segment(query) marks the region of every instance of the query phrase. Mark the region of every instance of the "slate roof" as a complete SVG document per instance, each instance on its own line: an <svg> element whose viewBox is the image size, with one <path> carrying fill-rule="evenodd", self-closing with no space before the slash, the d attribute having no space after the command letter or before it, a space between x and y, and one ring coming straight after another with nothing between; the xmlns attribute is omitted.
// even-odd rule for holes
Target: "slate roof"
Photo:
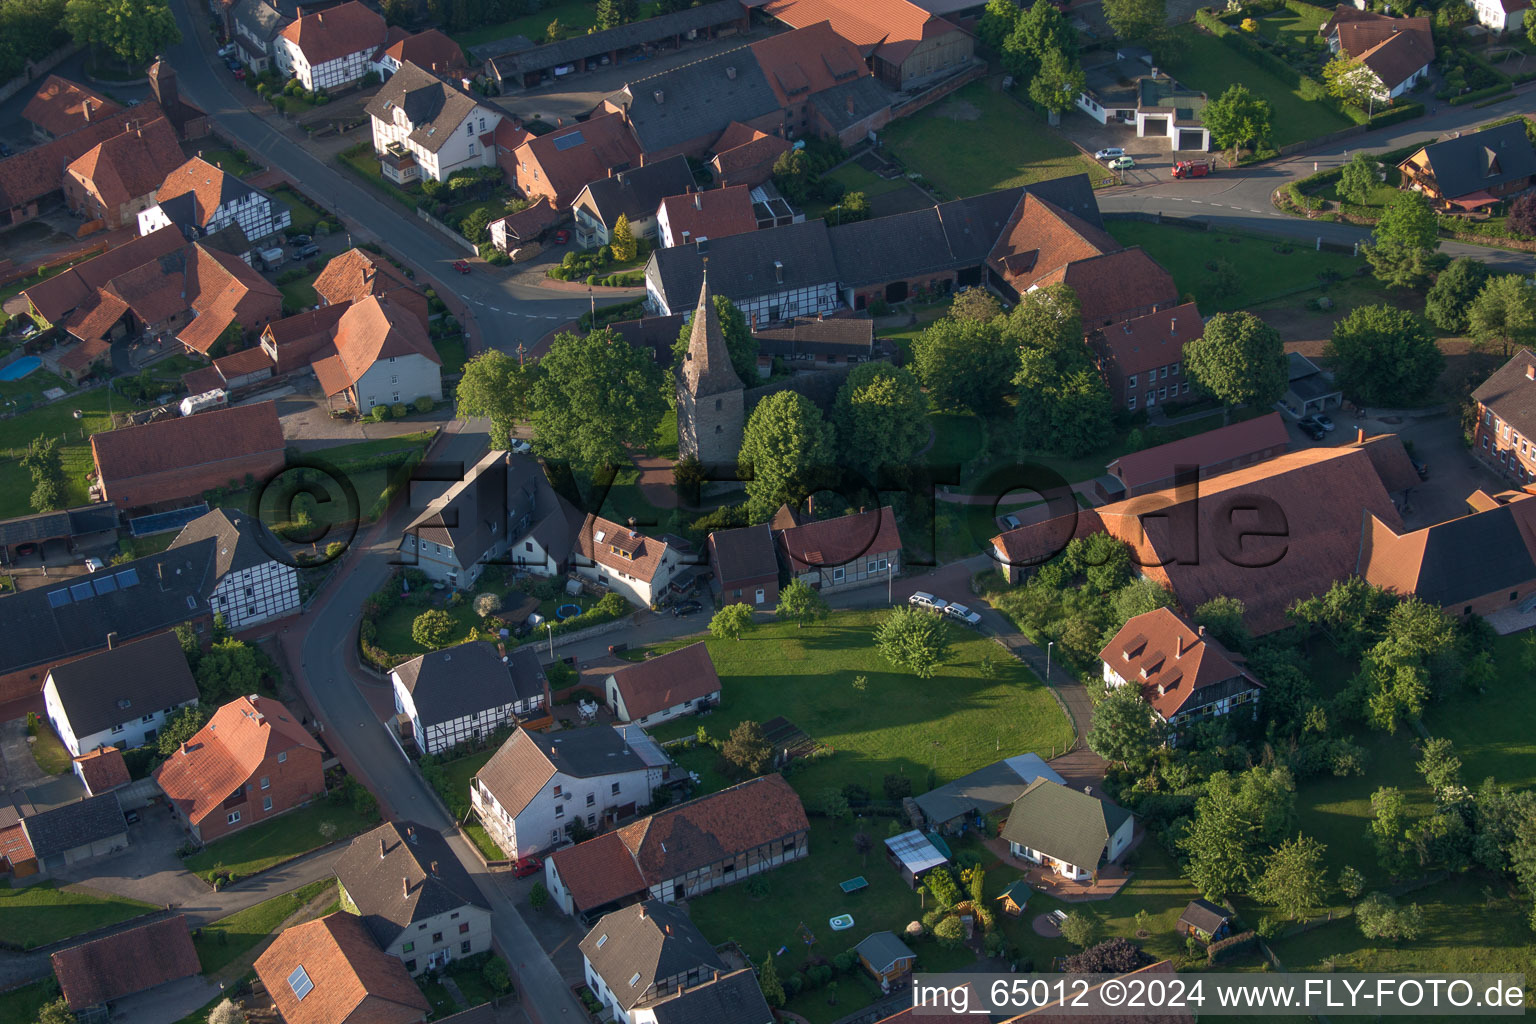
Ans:
<svg viewBox="0 0 1536 1024"><path fill-rule="evenodd" d="M777 557L770 529L766 523L747 527L715 531L709 535L708 543L715 556L723 588L730 589L733 583L766 578L776 578L778 570Z"/></svg>
<svg viewBox="0 0 1536 1024"><path fill-rule="evenodd" d="M199 960L191 939L188 919L182 914L177 915L53 953L51 960L61 991L71 1010L77 1011L201 973Z"/></svg>
<svg viewBox="0 0 1536 1024"><path fill-rule="evenodd" d="M268 44L292 21L265 0L238 0L233 9L233 17L236 24L243 26L257 38Z"/></svg>
<svg viewBox="0 0 1536 1024"><path fill-rule="evenodd" d="M690 338L680 371L684 385L696 399L742 390L743 385L733 366L718 314L707 280L702 281L698 303L690 324Z"/></svg>
<svg viewBox="0 0 1536 1024"><path fill-rule="evenodd" d="M615 173L609 177L599 178L587 184L582 191L587 194L601 222L611 229L622 213L632 222L654 217L662 201L668 197L682 195L695 186L694 177L684 156L676 156Z"/></svg>
<svg viewBox="0 0 1536 1024"><path fill-rule="evenodd" d="M531 648L521 647L510 650L505 664L496 646L486 641L471 641L419 656L392 669L412 698L423 726L437 725L486 710L534 698L545 693L546 679L537 657Z"/></svg>
<svg viewBox="0 0 1536 1024"><path fill-rule="evenodd" d="M721 682L704 642L700 641L660 656L619 668L612 675L630 719L639 719L668 708L706 698L721 692Z"/></svg>
<svg viewBox="0 0 1536 1024"><path fill-rule="evenodd" d="M719 134L733 121L750 122L782 107L773 88L750 47L743 46L631 82L604 102L628 110L628 123L643 152L655 152L686 143L702 136ZM660 102L655 99L658 92L663 96Z"/></svg>
<svg viewBox="0 0 1536 1024"><path fill-rule="evenodd" d="M763 996L754 972L747 967L732 972L720 974L700 984L687 987L684 991L670 994L648 1005L647 1009L658 1024L769 1024L775 1019Z"/></svg>
<svg viewBox="0 0 1536 1024"><path fill-rule="evenodd" d="M1263 687L1247 670L1244 660L1170 608L1161 608L1132 617L1101 650L1100 659L1130 684L1139 685L1147 701L1165 722L1188 707L1200 706L1252 689Z"/></svg>
<svg viewBox="0 0 1536 1024"><path fill-rule="evenodd" d="M436 153L454 136L466 117L470 116L479 104L467 93L409 61L405 61L366 105L365 110L372 117L387 124L394 124L396 108L402 110L412 127L408 140L428 152Z"/></svg>
<svg viewBox="0 0 1536 1024"><path fill-rule="evenodd" d="M890 970L898 960L915 958L915 954L891 931L878 931L871 934L857 944L853 948L878 971Z"/></svg>
<svg viewBox="0 0 1536 1024"><path fill-rule="evenodd" d="M464 568L477 563L508 531L508 452L501 450L487 453L415 518L405 532L417 535L417 543L428 542L453 550Z"/></svg>
<svg viewBox="0 0 1536 1024"><path fill-rule="evenodd" d="M254 963L256 972L285 1024L416 1024L432 1008L399 959L379 949L360 919L340 910L319 919L292 926L282 931ZM290 980L299 970L311 985L300 998Z"/></svg>
<svg viewBox="0 0 1536 1024"><path fill-rule="evenodd" d="M1172 478L1177 465L1195 465L1204 468L1279 446L1283 449L1289 445L1289 436L1278 412L1270 412L1261 416L1139 451L1125 454L1110 463L1107 468L1132 490Z"/></svg>
<svg viewBox="0 0 1536 1024"><path fill-rule="evenodd" d="M711 944L678 906L657 900L649 900L605 914L580 942L579 949L625 1012L646 1004L658 985L691 971L723 971L727 968Z"/></svg>
<svg viewBox="0 0 1536 1024"><path fill-rule="evenodd" d="M624 735L615 728L594 727L553 733L534 732L523 729L516 730L477 773L476 777L508 813L515 816L525 809L557 773L576 778L591 778L642 770L647 766L626 741Z"/></svg>
<svg viewBox="0 0 1536 1024"><path fill-rule="evenodd" d="M1524 437L1536 437L1536 379L1529 374L1536 374L1536 353L1529 348L1523 348L1472 392L1472 398L1485 406Z"/></svg>
<svg viewBox="0 0 1536 1024"><path fill-rule="evenodd" d="M210 537L217 543L216 574L220 579L229 574L275 561L286 564L291 561L279 540L261 519L238 509L215 508L184 526L169 548L176 548Z"/></svg>
<svg viewBox="0 0 1536 1024"><path fill-rule="evenodd" d="M440 833L411 822L388 822L356 838L335 862L336 876L359 911L359 915L380 948L388 948L411 924L462 907L489 909L465 868Z"/></svg>
<svg viewBox="0 0 1536 1024"><path fill-rule="evenodd" d="M825 221L818 219L709 241L707 251L712 292L738 301L797 288L809 288L837 281L838 273ZM653 251L646 277L657 277L669 308L679 311L694 303L702 287L703 264L696 242ZM775 263L782 264L782 282L778 278Z"/></svg>
<svg viewBox="0 0 1536 1024"><path fill-rule="evenodd" d="M1132 814L1126 809L1043 778L1032 783L1016 801L1000 836L1005 840L1025 845L1085 870L1092 870L1097 866L1109 839Z"/></svg>
<svg viewBox="0 0 1536 1024"><path fill-rule="evenodd" d="M1491 594L1501 599L1536 580L1536 499L1525 498L1402 534L1373 517L1366 523L1361 548L1359 573L1369 582L1404 595L1413 594L1436 607L1453 608Z"/></svg>
<svg viewBox="0 0 1536 1024"><path fill-rule="evenodd" d="M198 698L198 689L176 635L169 631L56 666L50 672L72 730L81 739L115 726Z"/></svg>
<svg viewBox="0 0 1536 1024"><path fill-rule="evenodd" d="M273 401L243 406L229 406L200 413L194 417L176 417L94 434L90 437L95 463L109 496L115 483L120 485L136 478L258 453L282 453L286 447Z"/></svg>
<svg viewBox="0 0 1536 1024"><path fill-rule="evenodd" d="M615 27L509 53L496 53L496 44L473 47L470 52L478 59L489 59L498 77L506 79L618 50L622 50L674 36L729 23L744 18L743 5L737 0L717 0L715 2L636 21Z"/></svg>
<svg viewBox="0 0 1536 1024"><path fill-rule="evenodd" d="M123 110L121 105L84 86L50 73L22 110L23 119L41 128L54 138L63 136Z"/></svg>
<svg viewBox="0 0 1536 1024"><path fill-rule="evenodd" d="M125 834L127 827L117 793L110 791L22 818L23 826L37 858L44 859L89 844Z"/></svg>

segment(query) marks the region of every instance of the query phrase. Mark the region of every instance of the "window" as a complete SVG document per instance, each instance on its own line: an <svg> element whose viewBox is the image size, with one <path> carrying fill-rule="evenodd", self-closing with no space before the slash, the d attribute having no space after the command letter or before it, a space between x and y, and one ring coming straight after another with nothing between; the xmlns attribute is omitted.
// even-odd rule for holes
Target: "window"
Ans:
<svg viewBox="0 0 1536 1024"><path fill-rule="evenodd" d="M486 131L485 120L482 116L479 120L479 130L482 132Z"/></svg>
<svg viewBox="0 0 1536 1024"><path fill-rule="evenodd" d="M887 567L887 560L884 558L878 558L867 561L866 571L872 573L885 570Z"/></svg>
<svg viewBox="0 0 1536 1024"><path fill-rule="evenodd" d="M1127 388L1137 388L1138 379L1137 375L1133 374L1128 376L1127 381Z"/></svg>
<svg viewBox="0 0 1536 1024"><path fill-rule="evenodd" d="M611 786L611 795L615 796L619 795L621 786L619 782L614 782Z"/></svg>
<svg viewBox="0 0 1536 1024"><path fill-rule="evenodd" d="M586 796L586 806L591 807L595 805L595 794L590 792Z"/></svg>
<svg viewBox="0 0 1536 1024"><path fill-rule="evenodd" d="M717 398L715 404L715 409L719 412L722 408L722 399Z"/></svg>
<svg viewBox="0 0 1536 1024"><path fill-rule="evenodd" d="M472 123L466 122L465 126L466 130L466 136L472 137L474 133L474 127Z"/></svg>
<svg viewBox="0 0 1536 1024"><path fill-rule="evenodd" d="M234 811L227 814L226 823L232 825L238 823L241 819L241 811Z"/></svg>
<svg viewBox="0 0 1536 1024"><path fill-rule="evenodd" d="M443 940L443 932L434 932L432 939L433 943L441 943Z"/></svg>
<svg viewBox="0 0 1536 1024"><path fill-rule="evenodd" d="M121 734L124 730L124 726L120 724L114 725L111 729L111 734Z"/></svg>
<svg viewBox="0 0 1536 1024"><path fill-rule="evenodd" d="M403 943L402 950L403 953L410 953L414 951L414 941Z"/></svg>
<svg viewBox="0 0 1536 1024"><path fill-rule="evenodd" d="M142 716L141 723L147 723L153 721L154 717L153 713Z"/></svg>
<svg viewBox="0 0 1536 1024"><path fill-rule="evenodd" d="M273 808L273 803L272 798L269 796L263 798L263 812L271 812Z"/></svg>
<svg viewBox="0 0 1536 1024"><path fill-rule="evenodd" d="M589 814L587 817L587 822L589 826L595 826L596 820L595 814Z"/></svg>
<svg viewBox="0 0 1536 1024"><path fill-rule="evenodd" d="M460 948L461 954L466 955L470 954L471 950L471 941L466 940L460 943Z"/></svg>
<svg viewBox="0 0 1536 1024"><path fill-rule="evenodd" d="M1133 395L1128 398L1127 404L1127 408L1131 410L1135 410L1137 403L1137 397Z"/></svg>
<svg viewBox="0 0 1536 1024"><path fill-rule="evenodd" d="M842 567L837 567L832 570L832 578L834 582L840 582L844 580L845 576L845 569Z"/></svg>
<svg viewBox="0 0 1536 1024"><path fill-rule="evenodd" d="M1171 374L1177 376L1180 371L1180 363L1177 362L1171 365Z"/></svg>
<svg viewBox="0 0 1536 1024"><path fill-rule="evenodd" d="M278 763L285 763L287 759L287 751L281 751L278 755Z"/></svg>
<svg viewBox="0 0 1536 1024"><path fill-rule="evenodd" d="M417 964L415 959L405 960L404 965L409 973L413 973L416 969Z"/></svg>
<svg viewBox="0 0 1536 1024"><path fill-rule="evenodd" d="M765 591L762 587L755 590L755 604L763 604L765 600Z"/></svg>
<svg viewBox="0 0 1536 1024"><path fill-rule="evenodd" d="M1167 388L1165 387L1159 389L1158 397L1159 401L1166 400L1167 394Z"/></svg>
<svg viewBox="0 0 1536 1024"><path fill-rule="evenodd" d="M561 819L565 815L563 803L558 803L555 808L555 815L556 819Z"/></svg>
<svg viewBox="0 0 1536 1024"><path fill-rule="evenodd" d="M269 777L261 777L260 782L260 789L265 790L270 788L270 781Z"/></svg>
<svg viewBox="0 0 1536 1024"><path fill-rule="evenodd" d="M470 924L466 922L460 924L458 928L458 933L462 935L468 933L470 929Z"/></svg>
<svg viewBox="0 0 1536 1024"><path fill-rule="evenodd" d="M455 920L459 918L460 914L459 912L454 912L450 914L450 920Z"/></svg>
<svg viewBox="0 0 1536 1024"><path fill-rule="evenodd" d="M551 842L558 842L560 838L560 833L558 829L552 829L551 834Z"/></svg>
<svg viewBox="0 0 1536 1024"><path fill-rule="evenodd" d="M562 786L557 784L553 788L553 795L556 797L560 797L562 794Z"/></svg>
<svg viewBox="0 0 1536 1024"><path fill-rule="evenodd" d="M390 382L393 385L398 383L398 375L391 375Z"/></svg>

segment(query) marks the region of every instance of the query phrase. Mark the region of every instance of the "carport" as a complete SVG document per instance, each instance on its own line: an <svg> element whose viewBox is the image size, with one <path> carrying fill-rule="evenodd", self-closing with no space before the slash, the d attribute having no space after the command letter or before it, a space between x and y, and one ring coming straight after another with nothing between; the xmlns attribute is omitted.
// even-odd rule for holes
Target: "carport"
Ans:
<svg viewBox="0 0 1536 1024"><path fill-rule="evenodd" d="M117 511L113 503L105 502L66 511L47 512L0 521L0 565L14 565L15 549L24 544L43 545L51 541L63 541L68 551L73 551L73 539L87 534L115 530L117 526Z"/></svg>

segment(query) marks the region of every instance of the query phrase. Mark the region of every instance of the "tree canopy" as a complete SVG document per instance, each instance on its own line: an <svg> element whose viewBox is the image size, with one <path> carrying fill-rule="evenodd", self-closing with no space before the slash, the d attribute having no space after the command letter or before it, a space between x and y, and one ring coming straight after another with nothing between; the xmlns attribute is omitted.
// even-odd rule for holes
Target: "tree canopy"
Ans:
<svg viewBox="0 0 1536 1024"><path fill-rule="evenodd" d="M833 428L823 417L819 408L800 392L785 390L770 395L759 401L745 425L739 459L744 472L750 469L751 477L745 484L750 514L756 520L766 520L782 504L798 505L806 496L815 491L837 462Z"/></svg>
<svg viewBox="0 0 1536 1024"><path fill-rule="evenodd" d="M829 607L820 593L801 580L795 579L780 591L779 602L774 612L779 618L794 620L800 629L808 622L812 622L826 617L830 612Z"/></svg>
<svg viewBox="0 0 1536 1024"><path fill-rule="evenodd" d="M965 409L981 415L990 415L1008 391L1015 353L997 328L989 323L949 316L936 321L915 338L912 345L912 368L926 389L933 404L940 409Z"/></svg>
<svg viewBox="0 0 1536 1024"><path fill-rule="evenodd" d="M531 398L536 451L547 458L568 460L573 466L588 470L618 465L628 459L631 451L644 451L654 441L656 426L668 406L662 390L668 376L649 354L630 345L608 328L582 336L566 333L558 335L540 363Z"/></svg>
<svg viewBox="0 0 1536 1024"><path fill-rule="evenodd" d="M181 41L182 37L169 6L162 0L67 0L64 16L65 25L78 43L108 52L126 64L137 67L147 63L166 48Z"/></svg>
<svg viewBox="0 0 1536 1024"><path fill-rule="evenodd" d="M1287 839L1268 856L1262 874L1253 886L1253 896L1261 902L1273 907L1292 920L1302 920L1315 909L1325 904L1328 891L1327 874L1323 858L1326 847L1316 840L1299 834L1293 839Z"/></svg>
<svg viewBox="0 0 1536 1024"><path fill-rule="evenodd" d="M1137 685L1128 683L1124 685L1108 687L1095 702L1092 726L1087 736L1088 747L1095 753L1109 761L1134 770L1144 767L1150 754L1163 742L1164 726L1156 716Z"/></svg>
<svg viewBox="0 0 1536 1024"><path fill-rule="evenodd" d="M1370 193L1377 187L1380 162L1368 153L1359 152L1341 168L1339 180L1336 189L1340 196L1357 205L1364 205L1370 197Z"/></svg>
<svg viewBox="0 0 1536 1024"><path fill-rule="evenodd" d="M1455 260L1437 276L1435 283L1426 293L1425 314L1428 320L1436 326L1450 333L1460 334L1466 332L1468 310L1490 276L1490 272L1486 264L1480 260L1463 257Z"/></svg>
<svg viewBox="0 0 1536 1024"><path fill-rule="evenodd" d="M1517 274L1500 274L1489 277L1467 310L1467 326L1476 346L1497 350L1501 355L1509 356L1515 348L1536 344L1536 288L1529 279Z"/></svg>
<svg viewBox="0 0 1536 1024"><path fill-rule="evenodd" d="M1397 407L1419 405L1429 395L1445 365L1435 336L1416 314L1396 306L1382 304L1358 307L1336 325L1324 354L1334 373L1337 386L1353 401L1366 405Z"/></svg>
<svg viewBox="0 0 1536 1024"><path fill-rule="evenodd" d="M1032 100L1050 113L1059 115L1073 108L1086 87L1085 73L1077 63L1060 50L1052 49L1045 53L1029 85L1029 95ZM1057 10L1051 3L1036 3L1034 9Z"/></svg>
<svg viewBox="0 0 1536 1024"><path fill-rule="evenodd" d="M1117 39L1143 41L1149 40L1166 22L1167 14L1164 0L1105 0L1103 7L1104 15Z"/></svg>
<svg viewBox="0 0 1536 1024"><path fill-rule="evenodd" d="M1205 791L1196 801L1194 813L1177 844L1188 858L1186 873L1198 890L1208 898L1219 899L1230 893L1245 891L1260 875L1264 848L1276 845L1292 826L1295 808L1294 781L1286 768L1254 767L1236 777L1226 771L1216 771L1208 778Z"/></svg>
<svg viewBox="0 0 1536 1024"><path fill-rule="evenodd" d="M835 398L832 417L837 433L838 448L849 460L867 471L876 472L882 467L906 467L928 442L927 400L911 371L883 362L870 362L858 365L848 375Z"/></svg>
<svg viewBox="0 0 1536 1024"><path fill-rule="evenodd" d="M484 417L491 419L492 447L500 447L507 444L517 423L528 417L532 386L537 375L536 364L520 366L517 360L494 348L481 352L465 364L456 392L458 415L463 418Z"/></svg>
<svg viewBox="0 0 1536 1024"><path fill-rule="evenodd" d="M1426 197L1421 192L1398 191L1382 214L1373 231L1373 241L1361 247L1378 280L1391 287L1416 287L1428 280L1435 269L1435 252L1439 248L1438 223Z"/></svg>
<svg viewBox="0 0 1536 1024"><path fill-rule="evenodd" d="M1278 333L1251 312L1216 313L1207 323L1201 338L1186 345L1184 351L1185 368L1199 388L1230 407L1241 404L1265 408L1278 401L1287 387L1289 376L1283 343Z"/></svg>
<svg viewBox="0 0 1536 1024"><path fill-rule="evenodd" d="M887 660L894 664L908 669L919 678L931 679L949 656L951 645L950 628L942 617L927 609L908 604L896 606L882 621L875 631L875 646Z"/></svg>
<svg viewBox="0 0 1536 1024"><path fill-rule="evenodd" d="M1207 103L1201 112L1202 123L1210 130L1212 140L1218 148L1236 150L1245 145L1258 145L1268 141L1272 132L1273 110L1269 101L1252 93L1247 87L1235 82L1219 97Z"/></svg>

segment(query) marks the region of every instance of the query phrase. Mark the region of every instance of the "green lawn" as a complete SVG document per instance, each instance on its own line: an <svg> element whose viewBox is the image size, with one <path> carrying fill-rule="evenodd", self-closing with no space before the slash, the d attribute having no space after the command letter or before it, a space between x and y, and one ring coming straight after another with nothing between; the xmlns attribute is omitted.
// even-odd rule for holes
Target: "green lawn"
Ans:
<svg viewBox="0 0 1536 1024"><path fill-rule="evenodd" d="M1521 645L1528 633L1497 638L1494 647L1501 685L1483 696L1463 695L1433 705L1424 719L1432 735L1451 739L1463 764L1463 778L1474 787L1489 776L1510 787L1522 790L1536 785L1536 739L1528 725L1536 714L1536 692L1522 682L1528 677L1521 667Z"/></svg>
<svg viewBox="0 0 1536 1024"><path fill-rule="evenodd" d="M47 719L43 718L39 722L37 733L30 745L35 761L41 770L50 775L61 775L71 771L72 760L68 751L64 746Z"/></svg>
<svg viewBox="0 0 1536 1024"><path fill-rule="evenodd" d="M461 373L467 360L465 337L461 334L453 337L443 338L434 341L434 347L442 361L441 374L445 376Z"/></svg>
<svg viewBox="0 0 1536 1024"><path fill-rule="evenodd" d="M826 175L826 179L842 184L847 193L862 192L870 201L878 196L904 188L907 184L904 178L886 179L862 167L856 162L850 162ZM807 220L824 217L831 204L813 201L805 206Z"/></svg>
<svg viewBox="0 0 1536 1024"><path fill-rule="evenodd" d="M1292 44L1325 49L1327 44L1318 31L1333 13L1320 7L1302 8L1301 13L1283 8L1256 18L1259 33L1272 40L1283 40Z"/></svg>
<svg viewBox="0 0 1536 1024"><path fill-rule="evenodd" d="M1210 99L1216 99L1232 84L1242 84L1271 103L1273 110L1273 145L1281 146L1310 139L1350 126L1352 122L1323 103L1303 99L1298 87L1293 87L1214 37L1199 31L1193 23L1178 26L1176 30L1182 37L1183 52L1177 61L1171 62L1165 69L1183 84L1206 92Z"/></svg>
<svg viewBox="0 0 1536 1024"><path fill-rule="evenodd" d="M335 884L334 879L325 878L260 903L207 925L200 929L193 941L203 973L210 976L239 959L279 927L284 921Z"/></svg>
<svg viewBox="0 0 1536 1024"><path fill-rule="evenodd" d="M59 991L56 980L51 977L45 980L32 983L0 994L0 1020L11 1022L30 1022L35 1020L42 1007L58 998Z"/></svg>
<svg viewBox="0 0 1536 1024"><path fill-rule="evenodd" d="M321 215L309 206L300 195L287 185L280 185L268 190L270 194L289 208L291 216L291 226L299 233L312 234L315 226L321 219ZM374 168L377 174L377 165L375 161Z"/></svg>
<svg viewBox="0 0 1536 1024"><path fill-rule="evenodd" d="M479 1006L497 997L497 992L486 983L483 976L484 963L480 963L478 955L469 962L457 959L450 962L446 969L447 973L457 984L469 1007ZM495 953L490 953L487 958L501 960Z"/></svg>
<svg viewBox="0 0 1536 1024"><path fill-rule="evenodd" d="M4 937L7 942L30 949L123 921L160 908L154 905L80 887L64 890L51 880L15 888L8 882L0 886L0 920L5 920Z"/></svg>
<svg viewBox="0 0 1536 1024"><path fill-rule="evenodd" d="M985 424L974 414L956 412L936 413L929 414L928 420L931 431L932 445L923 457L929 466L952 466L963 467L976 456L986 437Z"/></svg>
<svg viewBox="0 0 1536 1024"><path fill-rule="evenodd" d="M920 173L947 196L965 196L1085 172L1096 182L1106 174L1030 109L995 90L996 78L969 84L950 97L893 124L885 132L885 144L904 161L910 170Z"/></svg>
<svg viewBox="0 0 1536 1024"><path fill-rule="evenodd" d="M652 730L660 740L688 734L704 723L710 735L723 739L737 722L748 719L764 722L782 715L835 754L817 760L790 776L795 789L808 798L828 788L857 782L878 793L885 774L902 772L913 779L917 792L926 791L930 768L940 784L1011 755L1032 751L1047 756L1070 743L1073 731L1044 687L1020 664L1004 656L991 641L958 627L951 627L954 644L949 662L929 681L892 668L873 648L872 633L882 612L841 612L824 621L799 630L792 622L760 625L738 641L709 639L709 650L723 683L723 705L706 720L682 719ZM982 657L989 658L996 674L990 679L983 675ZM856 691L852 680L866 676L865 692Z"/></svg>
<svg viewBox="0 0 1536 1024"><path fill-rule="evenodd" d="M244 878L293 859L329 843L355 835L378 824L378 814L365 816L357 814L348 803L335 803L322 797L309 806L287 813L208 844L202 851L184 859L183 866L210 883L216 872L222 871Z"/></svg>
<svg viewBox="0 0 1536 1024"><path fill-rule="evenodd" d="M365 142L341 152L336 158L342 165L411 210L415 210L417 201L422 195L419 188L413 193L401 188L383 177L377 156L373 152L371 143Z"/></svg>
<svg viewBox="0 0 1536 1024"><path fill-rule="evenodd" d="M461 826L464 832L479 850L482 856L489 861L508 859L508 855L499 846L491 836L483 824L475 817Z"/></svg>
<svg viewBox="0 0 1536 1024"><path fill-rule="evenodd" d="M318 298L314 285L320 271L303 275L297 280L278 286L282 296L283 311L301 312L318 305Z"/></svg>
<svg viewBox="0 0 1536 1024"><path fill-rule="evenodd" d="M1203 315L1240 309L1323 283L1319 275L1330 271L1347 279L1363 264L1363 259L1339 253L1317 251L1307 245L1261 236L1213 230L1203 232L1175 225L1126 220L1108 220L1109 233L1126 246L1138 245L1170 272L1181 295L1193 294ZM1235 273L1236 288L1223 293L1209 264L1219 260L1227 261Z"/></svg>
<svg viewBox="0 0 1536 1024"><path fill-rule="evenodd" d="M63 445L87 446L90 434L111 429L111 408L122 412L131 406L127 400L104 387L68 394L63 400L34 408L14 418L0 421L0 450L14 450L17 455L35 438L41 435L60 438ZM49 386L61 386L56 383L38 384L47 376L36 372L20 382L35 400L40 399L42 390ZM77 420L73 414L77 410L83 414Z"/></svg>
<svg viewBox="0 0 1536 1024"><path fill-rule="evenodd" d="M204 160L220 168L226 172L242 178L262 169L260 165L252 162L244 151L237 151L226 148L204 149L201 155Z"/></svg>

